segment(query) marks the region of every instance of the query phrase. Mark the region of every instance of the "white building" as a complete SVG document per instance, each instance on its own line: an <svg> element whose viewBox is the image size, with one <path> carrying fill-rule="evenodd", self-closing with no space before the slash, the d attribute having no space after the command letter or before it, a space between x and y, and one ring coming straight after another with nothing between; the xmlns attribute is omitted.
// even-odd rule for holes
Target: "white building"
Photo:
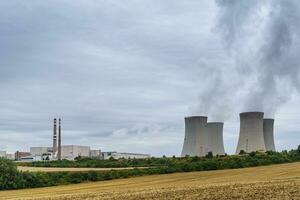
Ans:
<svg viewBox="0 0 300 200"><path fill-rule="evenodd" d="M42 161L42 159L43 161L42 156L24 156L26 157L21 157L20 160L20 162L29 162Z"/></svg>
<svg viewBox="0 0 300 200"><path fill-rule="evenodd" d="M6 158L10 160L15 160L15 154L13 153L6 153Z"/></svg>
<svg viewBox="0 0 300 200"><path fill-rule="evenodd" d="M0 157L5 157L6 159L6 151L0 151Z"/></svg>
<svg viewBox="0 0 300 200"><path fill-rule="evenodd" d="M50 147L30 147L30 152L32 156L42 156L44 154L49 154L47 153L52 152L52 148Z"/></svg>
<svg viewBox="0 0 300 200"><path fill-rule="evenodd" d="M61 148L61 153L62 159L73 160L77 157L81 156L82 157L90 157L90 148L89 146L71 145L63 145ZM31 156L42 156L48 154L48 155L51 154L49 157L51 161L52 160L58 159L54 156L52 157L52 147L31 147L30 150Z"/></svg>
<svg viewBox="0 0 300 200"><path fill-rule="evenodd" d="M88 146L70 145L63 145L61 151L62 159L73 160L77 157L90 157L90 147Z"/></svg>
<svg viewBox="0 0 300 200"><path fill-rule="evenodd" d="M90 158L96 158L101 159L102 155L101 150L90 150Z"/></svg>
<svg viewBox="0 0 300 200"><path fill-rule="evenodd" d="M132 153L123 153L117 152L113 151L115 152L103 152L102 154L102 158L106 160L107 159L113 158L116 159L124 158L125 159L134 158L139 159L150 158L151 156L150 154L146 154Z"/></svg>

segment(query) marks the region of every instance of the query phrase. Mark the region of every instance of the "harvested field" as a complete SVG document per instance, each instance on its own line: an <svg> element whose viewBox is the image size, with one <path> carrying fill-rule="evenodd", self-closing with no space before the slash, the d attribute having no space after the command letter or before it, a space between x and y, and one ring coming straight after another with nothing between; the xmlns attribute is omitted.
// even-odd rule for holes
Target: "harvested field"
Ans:
<svg viewBox="0 0 300 200"><path fill-rule="evenodd" d="M133 167L123 168L65 168L43 167L33 167L19 166L17 167L19 171L39 172L63 172L67 171L70 172L87 171L101 171L118 170L123 170L134 169ZM141 169L144 167L138 167L137 168Z"/></svg>
<svg viewBox="0 0 300 200"><path fill-rule="evenodd" d="M0 192L0 199L44 199L53 200L60 199L64 200L89 199L100 199L115 200L119 199L134 200L145 199L143 200L158 199L228 199L243 199L247 200L258 199L300 199L300 163L291 163L289 164L284 164L251 168L202 172L181 173L164 175L157 175L109 181L62 186L35 189L31 189L12 191L4 191Z"/></svg>

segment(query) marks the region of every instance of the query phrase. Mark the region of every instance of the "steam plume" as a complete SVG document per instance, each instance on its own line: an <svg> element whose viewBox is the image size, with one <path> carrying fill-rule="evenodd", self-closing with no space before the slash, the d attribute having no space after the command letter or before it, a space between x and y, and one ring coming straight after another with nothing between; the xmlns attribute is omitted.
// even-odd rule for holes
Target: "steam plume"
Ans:
<svg viewBox="0 0 300 200"><path fill-rule="evenodd" d="M229 99L229 102L223 101L231 106L235 106L236 97L243 102L240 110L258 110L263 111L270 116L274 115L279 107L290 99L292 93L299 92L300 50L300 2L296 0L284 1L286 0L271 1L257 0L251 1L229 0L215 0L219 10L216 27L217 33L222 39L225 48L229 57L233 60L232 69L238 78L234 82L238 85L228 85L231 87L236 86L234 93L223 92L219 99L219 103L224 99ZM200 101L204 98L202 93L200 97ZM220 73L219 75L224 78L224 74ZM216 85L212 79L211 84ZM225 85L223 90L228 90ZM204 106L209 109L211 106ZM211 103L215 103L214 101L208 102Z"/></svg>

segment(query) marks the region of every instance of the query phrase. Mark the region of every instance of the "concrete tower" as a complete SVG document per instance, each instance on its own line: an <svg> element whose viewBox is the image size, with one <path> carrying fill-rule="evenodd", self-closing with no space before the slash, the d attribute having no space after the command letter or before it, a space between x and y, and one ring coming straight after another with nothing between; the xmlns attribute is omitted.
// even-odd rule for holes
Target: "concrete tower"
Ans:
<svg viewBox="0 0 300 200"><path fill-rule="evenodd" d="M59 135L58 142L58 155L57 156L58 160L61 160L61 120L59 117L59 126L58 131Z"/></svg>
<svg viewBox="0 0 300 200"><path fill-rule="evenodd" d="M212 123L207 123L207 134L209 135L210 139L209 143L210 145L210 150L213 154L214 155L225 155L225 152L223 138L223 125L225 125L221 122L210 122Z"/></svg>
<svg viewBox="0 0 300 200"><path fill-rule="evenodd" d="M247 112L245 113L241 113L240 116L240 129L238 145L237 147L236 154L239 154L241 150L243 150L248 153L254 151L266 151L265 142L264 144L263 123L263 119L264 113L262 112Z"/></svg>
<svg viewBox="0 0 300 200"><path fill-rule="evenodd" d="M209 150L209 145L208 143L209 139L208 135L206 131L207 117L199 116L194 116L190 117L186 117L185 120L185 135L183 147L181 156L183 157L187 155L192 156L205 156Z"/></svg>
<svg viewBox="0 0 300 200"><path fill-rule="evenodd" d="M268 151L275 151L274 136L274 119L264 119L263 124L264 140L267 152Z"/></svg>
<svg viewBox="0 0 300 200"><path fill-rule="evenodd" d="M53 154L56 155L57 149L57 121L55 117L54 119L53 134Z"/></svg>

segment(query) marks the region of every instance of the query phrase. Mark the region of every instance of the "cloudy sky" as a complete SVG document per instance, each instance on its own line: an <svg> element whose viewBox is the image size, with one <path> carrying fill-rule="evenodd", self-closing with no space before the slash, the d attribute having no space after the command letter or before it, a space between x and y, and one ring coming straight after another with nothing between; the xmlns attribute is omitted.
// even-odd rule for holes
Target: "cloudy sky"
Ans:
<svg viewBox="0 0 300 200"><path fill-rule="evenodd" d="M29 150L30 146L51 146L52 122L54 117L63 117L63 143L86 145L106 151L110 150L149 153L155 156L180 154L184 135L184 117L190 115L207 115L210 121L225 121L224 138L227 153L234 153L238 139L239 123L239 111L264 111L267 117L276 117L275 142L278 150L296 148L300 142L300 111L299 78L300 62L299 58L300 46L300 4L297 0L281 1L191 0L187 1L173 0L75 0L15 1L0 1L0 149L12 152L16 150Z"/></svg>

